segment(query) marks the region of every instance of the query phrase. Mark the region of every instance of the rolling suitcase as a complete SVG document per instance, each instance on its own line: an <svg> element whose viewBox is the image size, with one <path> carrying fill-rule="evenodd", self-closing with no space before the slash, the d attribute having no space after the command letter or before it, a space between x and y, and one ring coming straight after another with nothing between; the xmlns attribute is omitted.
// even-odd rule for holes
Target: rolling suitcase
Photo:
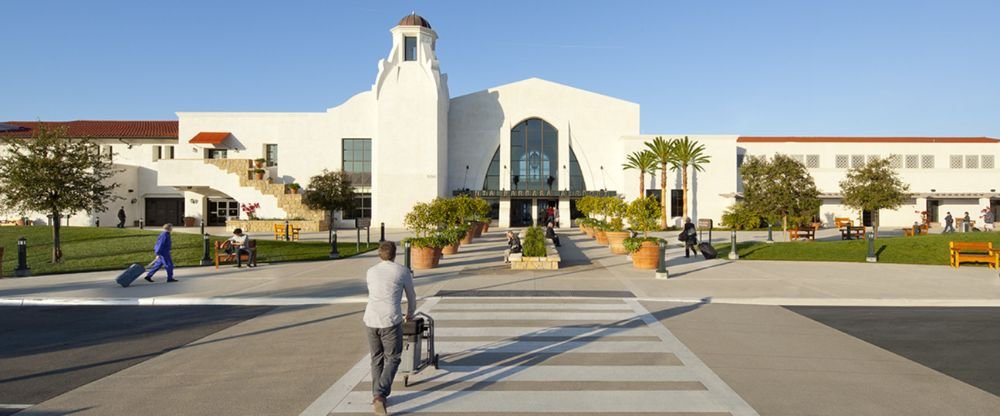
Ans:
<svg viewBox="0 0 1000 416"><path fill-rule="evenodd" d="M717 256L717 252L711 244L707 242L703 242L698 244L698 248L701 253L706 260L711 259L715 259Z"/></svg>
<svg viewBox="0 0 1000 416"><path fill-rule="evenodd" d="M116 282L123 287L127 287L140 276L146 271L144 267L138 264L133 263L124 271L116 278Z"/></svg>

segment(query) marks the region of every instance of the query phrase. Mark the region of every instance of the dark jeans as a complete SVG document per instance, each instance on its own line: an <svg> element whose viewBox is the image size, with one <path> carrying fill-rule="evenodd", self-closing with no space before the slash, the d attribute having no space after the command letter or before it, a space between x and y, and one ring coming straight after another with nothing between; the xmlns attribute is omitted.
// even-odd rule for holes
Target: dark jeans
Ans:
<svg viewBox="0 0 1000 416"><path fill-rule="evenodd" d="M256 256L255 250L244 248L240 248L236 250L236 257L237 267L242 267L241 254L246 253L248 260L248 266L256 266L256 260L255 256Z"/></svg>
<svg viewBox="0 0 1000 416"><path fill-rule="evenodd" d="M552 241L555 247L559 247L561 246L560 244L559 237L557 236L553 236L549 238L552 240Z"/></svg>
<svg viewBox="0 0 1000 416"><path fill-rule="evenodd" d="M367 333L371 355L372 392L374 396L388 398L391 392L392 383L401 361L402 343L402 324L387 328L367 328Z"/></svg>
<svg viewBox="0 0 1000 416"><path fill-rule="evenodd" d="M696 242L691 242L695 240L691 237L690 236L688 242L685 243L685 257L689 257L690 253L694 253L696 255L698 254L696 246Z"/></svg>

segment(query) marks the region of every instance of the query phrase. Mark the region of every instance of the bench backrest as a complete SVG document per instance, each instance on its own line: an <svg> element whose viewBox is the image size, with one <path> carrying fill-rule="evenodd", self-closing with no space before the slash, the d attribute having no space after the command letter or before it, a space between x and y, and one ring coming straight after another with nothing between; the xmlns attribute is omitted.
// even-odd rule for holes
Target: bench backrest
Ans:
<svg viewBox="0 0 1000 416"><path fill-rule="evenodd" d="M852 223L852 221L850 218L842 217L839 217L835 218L835 224L838 228Z"/></svg>
<svg viewBox="0 0 1000 416"><path fill-rule="evenodd" d="M968 251L988 251L992 250L992 242L972 242L950 241L949 246L951 250Z"/></svg>

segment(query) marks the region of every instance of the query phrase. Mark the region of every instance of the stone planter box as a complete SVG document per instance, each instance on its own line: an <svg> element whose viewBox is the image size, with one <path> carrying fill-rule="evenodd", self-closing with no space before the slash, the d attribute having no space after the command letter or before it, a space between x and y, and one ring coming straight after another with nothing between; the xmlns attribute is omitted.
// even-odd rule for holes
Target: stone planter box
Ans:
<svg viewBox="0 0 1000 416"><path fill-rule="evenodd" d="M510 264L512 270L555 270L559 269L559 263L561 259L557 250L550 239L545 239L546 257L528 257L524 256L520 253L514 253L510 255Z"/></svg>
<svg viewBox="0 0 1000 416"><path fill-rule="evenodd" d="M274 233L273 224L280 224L284 226L284 220L227 220L226 225L227 231L231 232L236 228L241 228L245 233L253 232ZM288 225L292 228L299 228L301 232L316 232L329 230L328 223L324 220L290 220Z"/></svg>

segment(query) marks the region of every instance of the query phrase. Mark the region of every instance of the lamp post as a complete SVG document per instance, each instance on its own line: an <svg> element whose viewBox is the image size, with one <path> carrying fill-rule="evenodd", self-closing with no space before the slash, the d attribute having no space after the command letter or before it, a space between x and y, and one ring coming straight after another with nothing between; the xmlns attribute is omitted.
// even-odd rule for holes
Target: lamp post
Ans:
<svg viewBox="0 0 1000 416"><path fill-rule="evenodd" d="M15 270L15 277L26 277L31 275L30 270L27 264L27 241L25 237L21 237L17 240L18 254L18 264Z"/></svg>
<svg viewBox="0 0 1000 416"><path fill-rule="evenodd" d="M766 243L768 244L772 244L774 243L772 231L773 224L769 221L768 224L768 231Z"/></svg>
<svg viewBox="0 0 1000 416"><path fill-rule="evenodd" d="M668 272L666 268L666 261L665 257L667 244L665 240L659 240L658 257L658 264L655 275L655 279L668 279L669 277Z"/></svg>
<svg viewBox="0 0 1000 416"><path fill-rule="evenodd" d="M339 253L337 245L337 234L334 229L330 237L331 252L330 250L329 257L331 259L335 259L339 258Z"/></svg>
<svg viewBox="0 0 1000 416"><path fill-rule="evenodd" d="M210 237L208 233L202 233L203 239L203 256L200 262L200 265L205 266L211 264L212 262L209 255Z"/></svg>
<svg viewBox="0 0 1000 416"><path fill-rule="evenodd" d="M874 244L875 237L873 231L868 231L866 237L867 235L868 249L868 253L865 261L872 263L877 262L877 258L875 254Z"/></svg>
<svg viewBox="0 0 1000 416"><path fill-rule="evenodd" d="M360 251L360 228L357 228L356 226L356 252L354 253L359 253Z"/></svg>
<svg viewBox="0 0 1000 416"><path fill-rule="evenodd" d="M140 230L143 230L144 228L144 221L142 217L140 217L139 220L139 226Z"/></svg>
<svg viewBox="0 0 1000 416"><path fill-rule="evenodd" d="M290 237L289 233L290 229L289 221L286 219L284 224L285 226L284 234L285 240L286 241L290 241Z"/></svg>
<svg viewBox="0 0 1000 416"><path fill-rule="evenodd" d="M385 227L384 222L381 222L380 225L380 236L379 241L380 243L385 241Z"/></svg>
<svg viewBox="0 0 1000 416"><path fill-rule="evenodd" d="M734 228L731 232L731 248L728 257L731 260L738 260L739 258L737 251L737 233Z"/></svg>

